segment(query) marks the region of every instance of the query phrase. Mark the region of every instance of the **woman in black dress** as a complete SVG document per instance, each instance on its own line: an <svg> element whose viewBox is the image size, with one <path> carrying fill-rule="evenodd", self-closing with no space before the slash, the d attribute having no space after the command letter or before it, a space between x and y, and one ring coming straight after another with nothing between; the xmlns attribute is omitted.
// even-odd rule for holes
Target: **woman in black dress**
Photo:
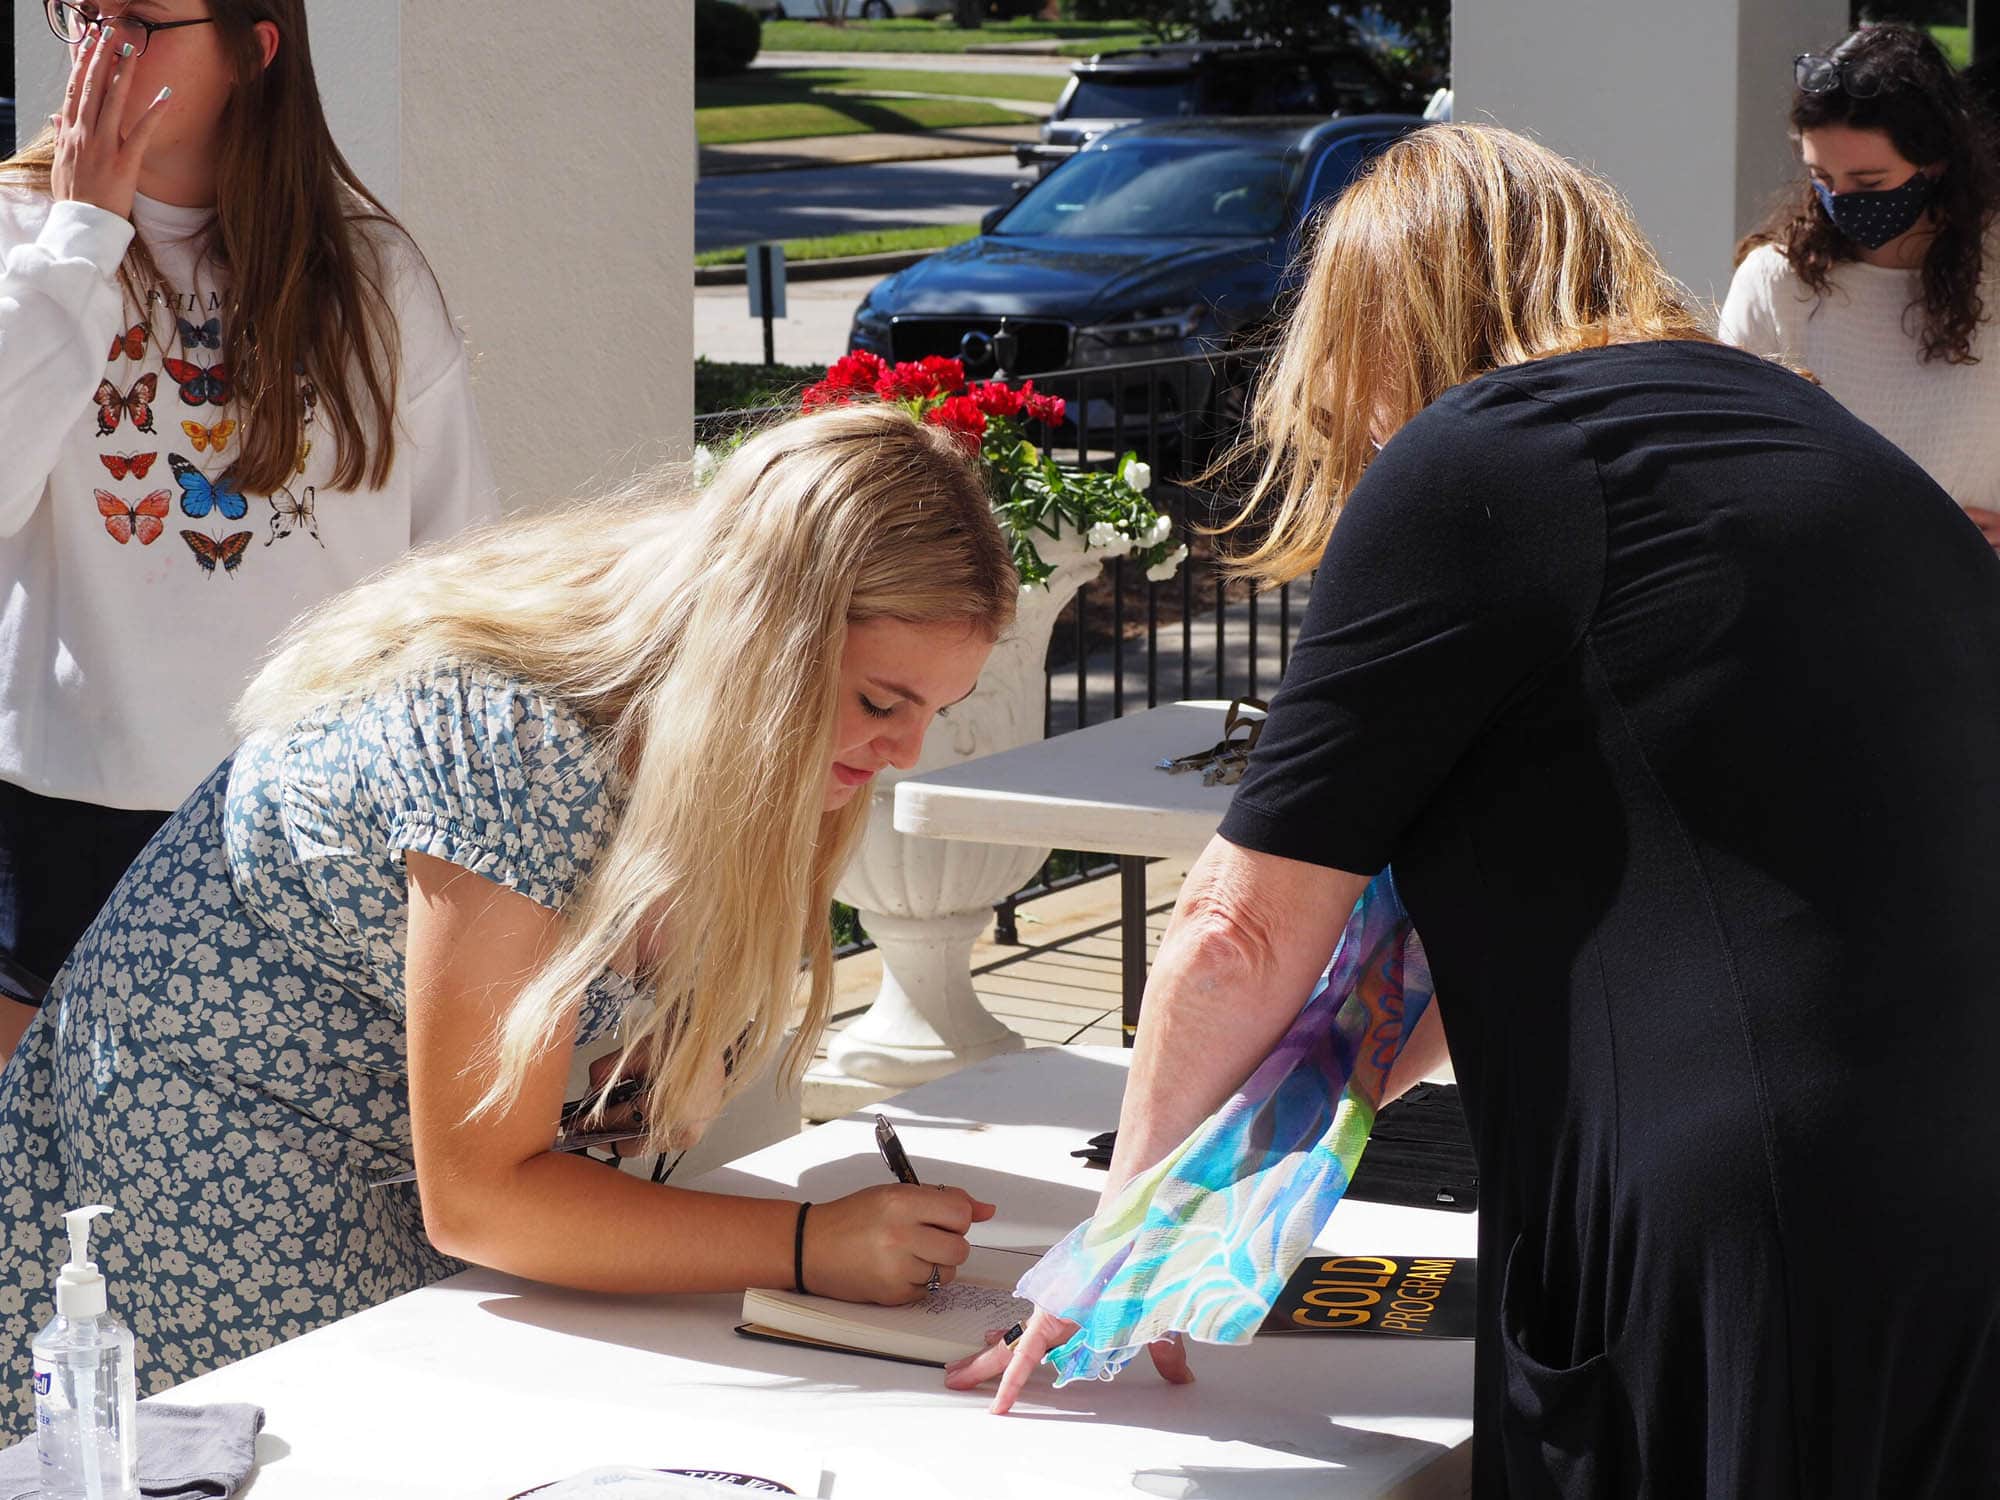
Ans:
<svg viewBox="0 0 2000 1500"><path fill-rule="evenodd" d="M1320 568L1302 638L1221 835L1189 876L1151 981L1107 1195L1174 1146L1245 1078L1296 1013L1367 877L1389 863L1428 952L1482 1171L1475 1494L1493 1496L1959 1496L2000 1487L2000 951L2000 558L1922 469L1797 373L1710 341L1608 187L1527 140L1492 128L1426 129L1392 146L1332 212L1256 418L1272 456L1258 489L1246 566L1269 581ZM962 1385L1005 1369L1000 1410L1066 1326L1040 1314L1012 1356L991 1349L953 1377ZM1395 1081L1419 1077L1437 1041L1419 1026ZM1185 1376L1182 1352L1155 1346L1163 1374Z"/></svg>

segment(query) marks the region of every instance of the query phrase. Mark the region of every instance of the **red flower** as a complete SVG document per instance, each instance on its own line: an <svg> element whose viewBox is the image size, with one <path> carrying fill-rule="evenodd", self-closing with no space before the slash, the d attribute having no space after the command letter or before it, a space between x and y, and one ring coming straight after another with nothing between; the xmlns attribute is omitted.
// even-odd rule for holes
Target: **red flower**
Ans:
<svg viewBox="0 0 2000 1500"><path fill-rule="evenodd" d="M939 356L928 356L919 362L900 362L880 376L875 383L876 394L890 400L923 399L948 396L964 387L964 370L960 361Z"/></svg>
<svg viewBox="0 0 2000 1500"><path fill-rule="evenodd" d="M855 394L849 389L838 386L829 378L808 387L800 395L800 411L809 413L823 408L851 404Z"/></svg>
<svg viewBox="0 0 2000 1500"><path fill-rule="evenodd" d="M1052 427L1062 425L1065 419L1066 403L1062 397L1045 395L1030 395L1025 402L1027 415L1030 419Z"/></svg>
<svg viewBox="0 0 2000 1500"><path fill-rule="evenodd" d="M944 428L956 435L971 453L977 453L986 428L987 420L986 414L972 397L960 395L945 400L925 414L925 421Z"/></svg>
<svg viewBox="0 0 2000 1500"><path fill-rule="evenodd" d="M829 366L822 386L834 390L862 393L872 392L889 367L886 362L871 352L863 350L849 353Z"/></svg>
<svg viewBox="0 0 2000 1500"><path fill-rule="evenodd" d="M989 417L1013 418L1018 416L1033 396L1032 381L1027 381L1018 391L999 381L988 381L969 388L968 394Z"/></svg>

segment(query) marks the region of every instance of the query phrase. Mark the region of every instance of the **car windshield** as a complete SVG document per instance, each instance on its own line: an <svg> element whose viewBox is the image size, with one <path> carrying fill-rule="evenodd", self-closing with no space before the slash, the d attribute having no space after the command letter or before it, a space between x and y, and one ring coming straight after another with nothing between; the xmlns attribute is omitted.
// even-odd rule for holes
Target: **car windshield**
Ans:
<svg viewBox="0 0 2000 1500"><path fill-rule="evenodd" d="M1142 119L1177 116L1189 110L1193 92L1190 75L1107 74L1081 76L1063 112L1067 119Z"/></svg>
<svg viewBox="0 0 2000 1500"><path fill-rule="evenodd" d="M1187 238L1270 236L1281 228L1295 169L1279 143L1208 143L1131 141L1112 148L1084 151L1035 185L1011 208L992 232L1003 236Z"/></svg>

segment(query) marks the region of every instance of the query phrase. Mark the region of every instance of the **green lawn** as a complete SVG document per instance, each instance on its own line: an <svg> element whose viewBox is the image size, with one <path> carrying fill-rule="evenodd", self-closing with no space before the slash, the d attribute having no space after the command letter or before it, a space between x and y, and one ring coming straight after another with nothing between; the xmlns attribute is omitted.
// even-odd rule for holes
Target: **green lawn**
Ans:
<svg viewBox="0 0 2000 1500"><path fill-rule="evenodd" d="M1965 26L1952 26L1936 25L1927 29L1943 50L1954 67L1963 68L1970 62L1969 37L1969 28Z"/></svg>
<svg viewBox="0 0 2000 1500"><path fill-rule="evenodd" d="M998 74L948 71L821 67L797 69L760 69L721 79L697 80L695 98L696 109L753 103L762 104L821 99L826 95L922 94L1053 103L1067 82L1066 75Z"/></svg>
<svg viewBox="0 0 2000 1500"><path fill-rule="evenodd" d="M787 263L905 250L944 248L967 240L978 234L977 224L955 224L860 232L784 241L783 248ZM731 247L698 253L695 258L696 266L716 266L742 263L745 257L744 247Z"/></svg>
<svg viewBox="0 0 2000 1500"><path fill-rule="evenodd" d="M927 52L960 53L973 45L1030 40L1056 40L1082 46L1085 51L1143 44L1149 37L1143 26L1128 22L1015 21L962 30L946 20L895 19L882 21L852 21L840 27L804 20L766 21L762 30L762 47L768 51Z"/></svg>
<svg viewBox="0 0 2000 1500"><path fill-rule="evenodd" d="M696 108L697 141L703 146L885 131L917 131L997 125L1033 124L1035 117L973 99L901 99L862 94L802 94L796 91L775 91L760 100L754 98L755 85L739 85L745 91L738 101ZM719 90L725 85L715 84L704 87Z"/></svg>
<svg viewBox="0 0 2000 1500"><path fill-rule="evenodd" d="M1068 74L1046 72L1037 74L902 70L893 68L828 68L759 70L749 76L749 81L782 80L822 92L899 93L934 94L1054 103L1068 82Z"/></svg>

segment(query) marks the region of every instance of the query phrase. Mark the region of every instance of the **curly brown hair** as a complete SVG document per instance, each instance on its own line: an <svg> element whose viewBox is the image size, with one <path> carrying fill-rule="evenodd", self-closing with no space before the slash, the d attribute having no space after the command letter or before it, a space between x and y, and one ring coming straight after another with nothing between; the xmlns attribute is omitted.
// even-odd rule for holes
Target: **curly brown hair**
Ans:
<svg viewBox="0 0 2000 1500"><path fill-rule="evenodd" d="M1822 93L1795 92L1789 118L1793 135L1833 125L1883 132L1900 155L1921 168L1943 168L1931 208L1938 227L1921 264L1921 332L1922 358L1964 365L1978 362L1971 345L1986 315L1981 289L1987 231L2000 204L2000 173L1992 124L1929 34L1904 24L1882 23L1862 27L1826 54L1841 65L1843 78L1875 87L1857 99L1844 83ZM1738 245L1737 263L1760 244L1776 244L1803 283L1823 298L1837 263L1859 258L1856 244L1827 218L1808 178L1786 194L1765 225Z"/></svg>

